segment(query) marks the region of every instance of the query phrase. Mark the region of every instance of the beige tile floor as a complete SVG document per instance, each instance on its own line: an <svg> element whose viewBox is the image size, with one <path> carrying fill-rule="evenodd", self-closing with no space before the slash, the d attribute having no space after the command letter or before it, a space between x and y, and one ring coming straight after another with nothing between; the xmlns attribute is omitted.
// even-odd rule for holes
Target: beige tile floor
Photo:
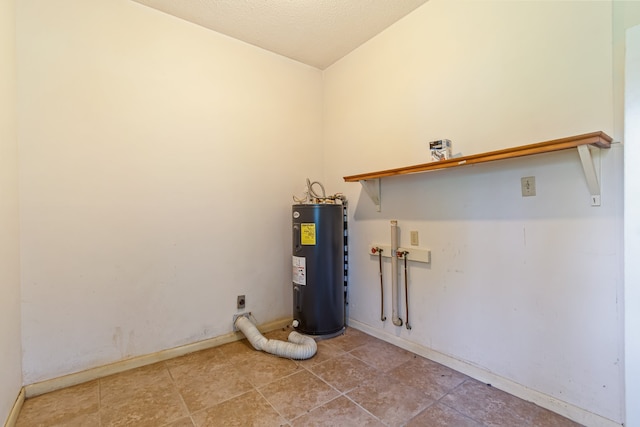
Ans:
<svg viewBox="0 0 640 427"><path fill-rule="evenodd" d="M350 328L344 335L318 343L318 354L307 361L294 361L255 351L245 340L198 352L32 398L25 401L16 426L81 426L94 427L123 426L183 427L206 426L444 426L469 427L494 426L519 427L547 427L578 426L572 421L463 375L444 366ZM267 334L268 338L285 339L289 331L283 330Z"/></svg>

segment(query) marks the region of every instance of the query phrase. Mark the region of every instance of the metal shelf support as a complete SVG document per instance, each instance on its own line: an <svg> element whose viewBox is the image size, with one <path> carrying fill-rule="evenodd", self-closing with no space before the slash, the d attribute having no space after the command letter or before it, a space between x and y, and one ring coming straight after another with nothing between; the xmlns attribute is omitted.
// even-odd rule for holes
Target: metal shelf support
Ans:
<svg viewBox="0 0 640 427"><path fill-rule="evenodd" d="M577 147L581 161L589 191L591 195L591 206L601 206L601 192L600 185L594 164L589 146L585 145L581 145Z"/></svg>
<svg viewBox="0 0 640 427"><path fill-rule="evenodd" d="M375 205L376 207L376 211L379 212L381 211L381 190L380 177L375 179L365 179L359 181L366 192Z"/></svg>

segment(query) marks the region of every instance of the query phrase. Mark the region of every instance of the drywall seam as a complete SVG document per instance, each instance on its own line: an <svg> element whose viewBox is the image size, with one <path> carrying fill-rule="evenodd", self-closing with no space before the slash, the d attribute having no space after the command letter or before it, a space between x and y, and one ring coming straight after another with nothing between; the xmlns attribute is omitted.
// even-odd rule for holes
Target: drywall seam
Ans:
<svg viewBox="0 0 640 427"><path fill-rule="evenodd" d="M83 383L132 369L148 365L198 351L215 347L244 339L244 335L240 332L233 332L217 337L137 357L93 368L40 382L24 386L25 397L29 398L53 391ZM262 332L267 332L282 328L292 323L292 318L284 318L260 325L258 329Z"/></svg>

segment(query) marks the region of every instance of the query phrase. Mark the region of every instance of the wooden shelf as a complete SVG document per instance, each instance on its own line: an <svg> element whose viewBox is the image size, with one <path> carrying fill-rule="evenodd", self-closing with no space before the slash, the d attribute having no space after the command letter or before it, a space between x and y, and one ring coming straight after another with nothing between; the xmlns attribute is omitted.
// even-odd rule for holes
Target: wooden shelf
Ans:
<svg viewBox="0 0 640 427"><path fill-rule="evenodd" d="M355 182L398 175L426 172L450 168L483 163L499 160L519 157L552 152L569 149L584 145L592 145L601 148L609 148L613 139L601 131L522 146L495 151L461 157L435 162L436 161L417 165L366 173L344 177L344 181L349 182Z"/></svg>
<svg viewBox="0 0 640 427"><path fill-rule="evenodd" d="M380 178L409 174L427 172L484 163L493 161L547 153L575 148L578 148L588 185L592 196L591 203L595 206L600 206L600 192L596 174L588 147L592 146L600 148L610 148L613 139L602 131L590 133L553 140L489 152L450 159L391 169L348 176L343 177L346 182L360 182L380 211Z"/></svg>

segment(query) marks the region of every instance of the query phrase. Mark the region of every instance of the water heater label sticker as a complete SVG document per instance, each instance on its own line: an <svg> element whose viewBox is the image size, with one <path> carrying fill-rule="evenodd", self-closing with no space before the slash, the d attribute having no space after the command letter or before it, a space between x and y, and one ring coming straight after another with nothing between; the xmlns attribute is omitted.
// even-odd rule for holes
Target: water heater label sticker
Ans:
<svg viewBox="0 0 640 427"><path fill-rule="evenodd" d="M306 258L302 257L293 256L292 260L293 268L293 283L296 284L306 286Z"/></svg>
<svg viewBox="0 0 640 427"><path fill-rule="evenodd" d="M301 226L301 245L316 245L316 223L302 223Z"/></svg>

